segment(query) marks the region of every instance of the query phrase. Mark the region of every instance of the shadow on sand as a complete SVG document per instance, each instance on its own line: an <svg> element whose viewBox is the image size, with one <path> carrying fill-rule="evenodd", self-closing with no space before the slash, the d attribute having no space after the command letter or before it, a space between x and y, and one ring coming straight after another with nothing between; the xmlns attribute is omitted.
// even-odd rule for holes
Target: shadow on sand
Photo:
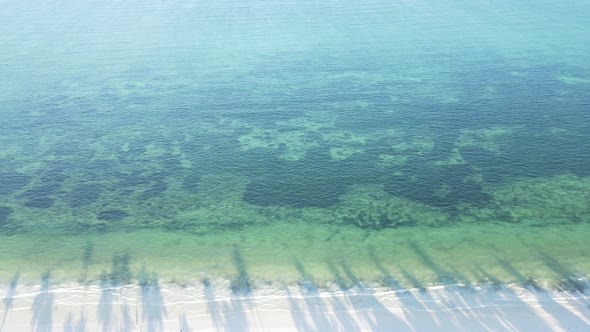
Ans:
<svg viewBox="0 0 590 332"><path fill-rule="evenodd" d="M319 295L314 277L306 271L299 260L294 259L295 266L300 275L300 279L298 283L300 292L303 297L303 303L299 306L297 300L290 295L289 300L291 307L292 317L296 325L300 331L306 331L308 326L313 326L311 330L324 331L334 330L335 329L327 313L330 306ZM311 321L309 321L305 318L306 313Z"/></svg>
<svg viewBox="0 0 590 332"><path fill-rule="evenodd" d="M247 266L238 247L233 247L232 252L232 258L237 274L231 281L230 287L232 294L230 299L219 299L216 294L214 286L207 278L202 281L205 289L205 297L207 302L208 310L216 330L237 331L246 331L250 329L250 324L244 308L253 306L250 298L252 291L250 277L247 271Z"/></svg>
<svg viewBox="0 0 590 332"><path fill-rule="evenodd" d="M13 278L7 291L5 298L3 299L4 307L4 312L2 316L2 319L0 323L0 332L3 331L3 327L6 321L6 319L8 315L8 313L12 308L14 300L14 297L16 293L16 288L18 284L19 278L20 276L18 272L17 272Z"/></svg>
<svg viewBox="0 0 590 332"><path fill-rule="evenodd" d="M369 326L372 331L385 331L392 326L405 326L405 322L401 321L399 317L391 313L389 309L384 306L374 295L375 291L373 289L366 287L360 279L355 275L351 269L345 262L341 262L340 265L342 270L346 276L353 284L357 291L355 294L348 294L348 299L362 321Z"/></svg>
<svg viewBox="0 0 590 332"><path fill-rule="evenodd" d="M98 323L101 327L101 331L106 332L114 330L116 313L114 309L114 305L119 299L121 287L131 282L130 257L126 252L122 254L117 254L112 256L112 265L110 273L102 272L100 284L101 290L101 294L98 305L97 312ZM121 330L128 330L133 326L128 310L127 304L124 303L122 309ZM89 266L92 255L92 247L87 245L84 252L83 261L84 267Z"/></svg>
<svg viewBox="0 0 590 332"><path fill-rule="evenodd" d="M494 257L505 271L509 273L519 285L527 289L534 297L536 302L541 308L545 315L550 316L553 323L558 325L564 330L570 330L568 326L584 326L590 319L590 313L583 313L584 319L567 309L549 293L538 285L536 281L531 277L527 277L517 270L511 263L506 260L494 255ZM563 265L553 258L546 254L541 252L539 255L542 260L556 275L560 279L557 285L560 291L572 294L579 293L584 293L585 285L581 284L575 279L573 270ZM516 294L508 290L504 290L511 294L513 298L517 298ZM528 304L521 301L524 306ZM547 326L548 330L553 327Z"/></svg>
<svg viewBox="0 0 590 332"><path fill-rule="evenodd" d="M113 310L114 292L116 291L113 287L107 275L103 274L101 277L100 288L101 286L101 294L98 305L97 312L97 318L103 332L107 332L112 329L113 321Z"/></svg>
<svg viewBox="0 0 590 332"><path fill-rule="evenodd" d="M437 326L438 322L430 315L423 315L417 316L416 313L421 313L428 312L429 308L424 304L432 300L425 285L413 274L404 268L399 268L403 277L409 284L414 291L404 289L400 286L400 282L392 276L390 272L385 268L380 260L375 254L373 249L369 247L369 256L375 265L377 269L382 275L383 280L389 280L390 288L396 292L396 296L401 305L401 309L408 325L406 329L415 329L424 326Z"/></svg>
<svg viewBox="0 0 590 332"><path fill-rule="evenodd" d="M54 299L54 295L50 291L50 273L46 272L41 279L41 287L39 293L35 297L32 304L32 312L31 327L34 332L50 332L52 329L52 310Z"/></svg>
<svg viewBox="0 0 590 332"><path fill-rule="evenodd" d="M163 331L163 319L167 316L167 312L161 292L157 275L153 272L150 276L146 274L139 282L141 290L142 318L142 322L146 324L148 332Z"/></svg>
<svg viewBox="0 0 590 332"><path fill-rule="evenodd" d="M64 332L84 332L86 331L87 319L83 311L82 313L81 311L80 318L77 322L74 322L72 315L70 313L64 324Z"/></svg>
<svg viewBox="0 0 590 332"><path fill-rule="evenodd" d="M355 331L364 330L383 331L392 326L404 326L405 324L376 299L372 290L364 286L361 279L357 277L346 263L342 262L336 263L328 260L328 267L332 274L333 280L340 290L332 293L318 292L313 276L306 271L300 261L295 259L295 266L300 275L299 288L301 296L292 295L286 287L292 318L298 331Z"/></svg>
<svg viewBox="0 0 590 332"><path fill-rule="evenodd" d="M220 306L216 297L215 290L209 279L205 278L203 281L204 291L208 311L210 315L216 330L222 330L223 324L223 317Z"/></svg>
<svg viewBox="0 0 590 332"><path fill-rule="evenodd" d="M234 247L232 254L234 265L238 273L237 277L231 282L232 297L231 298L230 303L224 303L223 310L226 314L224 326L227 331L245 331L250 329L250 324L244 309L244 306L251 306L250 298L252 291L250 277L247 271L247 267L245 262L238 247Z"/></svg>
<svg viewBox="0 0 590 332"><path fill-rule="evenodd" d="M194 331L190 327L188 323L188 321L185 314L179 316L179 320L180 332L190 332Z"/></svg>

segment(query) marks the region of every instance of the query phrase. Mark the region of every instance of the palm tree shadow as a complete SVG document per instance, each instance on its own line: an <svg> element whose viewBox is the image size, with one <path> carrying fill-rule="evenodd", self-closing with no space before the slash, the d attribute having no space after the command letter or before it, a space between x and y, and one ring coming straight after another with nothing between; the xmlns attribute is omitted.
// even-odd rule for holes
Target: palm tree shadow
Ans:
<svg viewBox="0 0 590 332"><path fill-rule="evenodd" d="M167 312L161 292L159 284L159 280L156 274L152 274L149 278L140 282L141 290L142 316L142 321L147 322L147 331L163 331L163 318L167 316Z"/></svg>
<svg viewBox="0 0 590 332"><path fill-rule="evenodd" d="M303 316L298 314L302 311L308 313L314 326L316 331L326 331L335 330L335 327L333 326L325 313L328 307L319 295L316 284L312 275L307 272L299 260L294 259L295 266L301 277L298 283L300 291L303 295L304 303L304 308L298 308L296 300L291 297L289 299L292 311L292 317L295 323L300 329L307 328L309 325ZM310 331L309 330L301 330L303 331Z"/></svg>
<svg viewBox="0 0 590 332"><path fill-rule="evenodd" d="M588 285L576 277L577 273L572 269L562 264L558 260L543 252L538 253L540 254L542 260L547 267L559 278L557 286L558 289L564 291L569 291L575 293L577 292L581 294L585 294Z"/></svg>
<svg viewBox="0 0 590 332"><path fill-rule="evenodd" d="M107 276L103 274L101 277L101 294L98 305L97 311L97 316L99 324L102 325L102 331L107 332L111 330L113 318L112 305L113 307L113 289L111 284L109 281Z"/></svg>
<svg viewBox="0 0 590 332"><path fill-rule="evenodd" d="M544 290L532 277L527 277L515 268L511 263L504 259L496 255L492 254L492 255L504 270L511 275L514 279L514 281L522 287L534 292L539 292Z"/></svg>
<svg viewBox="0 0 590 332"><path fill-rule="evenodd" d="M388 270L384 267L379 259L374 252L373 248L369 248L369 256L377 268L381 272L384 281L392 290L396 291L396 294L401 304L404 315L407 319L407 329L416 330L422 326L418 323L421 323L425 326L436 326L437 324L435 320L430 316L421 316L420 321L415 317L414 313L427 311L428 309L423 303L420 297L429 295L426 286L413 274L403 268L399 269L404 278L412 288L419 292L415 295L410 291L402 288L400 282L392 276Z"/></svg>
<svg viewBox="0 0 590 332"><path fill-rule="evenodd" d="M181 332L190 332L194 331L190 327L188 323L188 321L185 314L184 314L179 317L180 331Z"/></svg>
<svg viewBox="0 0 590 332"><path fill-rule="evenodd" d="M247 271L247 266L245 261L240 252L239 247L235 246L233 248L233 262L238 274L231 282L231 286L232 295L229 303L223 304L223 312L227 315L224 321L225 329L229 331L246 331L250 328L244 305L250 306L252 305L250 297L252 293L251 279Z"/></svg>
<svg viewBox="0 0 590 332"><path fill-rule="evenodd" d="M289 303L291 316L297 330L302 332L314 330L310 324L307 321L305 317L305 312L304 308L301 308L299 301L290 292L288 287L284 287L284 290L287 296L287 299Z"/></svg>
<svg viewBox="0 0 590 332"><path fill-rule="evenodd" d="M64 332L84 332L86 331L87 319L84 313L85 312L81 312L80 320L75 323L74 322L71 313L69 314L67 319L65 323L64 324Z"/></svg>
<svg viewBox="0 0 590 332"><path fill-rule="evenodd" d="M41 283L41 288L39 293L35 297L32 304L32 312L31 327L34 332L50 332L52 329L52 308L54 300L54 296L50 290L50 275L48 271L42 276Z"/></svg>
<svg viewBox="0 0 590 332"><path fill-rule="evenodd" d="M131 317L129 306L126 301L122 304L121 313L122 317L120 326L119 331L124 332L128 331L132 331L134 328L135 323L133 321Z"/></svg>
<svg viewBox="0 0 590 332"><path fill-rule="evenodd" d="M383 266L381 262L376 255L373 247L369 247L369 256L375 265L375 266L382 276L382 284L383 284L393 290L398 290L402 288L399 281L391 275L391 273Z"/></svg>
<svg viewBox="0 0 590 332"><path fill-rule="evenodd" d="M247 271L245 262L238 248L234 246L233 251L233 258L234 264L238 273L237 277L234 278L231 283L231 289L233 294L236 295L248 296L252 293L250 278Z"/></svg>
<svg viewBox="0 0 590 332"><path fill-rule="evenodd" d="M427 293L428 290L423 282L419 280L416 276L405 269L400 267L400 271L404 278L408 281L412 288L416 289L422 294Z"/></svg>
<svg viewBox="0 0 590 332"><path fill-rule="evenodd" d="M455 276L451 273L442 268L440 265L435 262L433 258L429 255L415 242L409 242L409 246L416 254L424 265L432 270L436 274L437 278L437 282L441 284L456 284L457 280Z"/></svg>
<svg viewBox="0 0 590 332"><path fill-rule="evenodd" d="M80 279L81 284L85 284L89 281L87 279L88 277L88 272L89 268L92 263L94 252L94 246L93 242L89 241L88 241L85 246L84 248L84 252L82 256L82 269Z"/></svg>
<svg viewBox="0 0 590 332"><path fill-rule="evenodd" d="M370 326L372 331L383 331L392 326L402 326L407 329L407 324L402 321L377 299L374 295L375 291L365 286L352 270L345 262L341 262L340 267L348 279L353 283L354 287L358 290L358 294L348 294L348 298L353 307L362 320Z"/></svg>
<svg viewBox="0 0 590 332"><path fill-rule="evenodd" d="M18 285L19 277L20 277L18 272L16 274L12 280L6 294L5 298L3 299L4 305L4 311L1 322L0 323L0 331L2 331L2 329L5 323L8 313L12 308L17 285Z"/></svg>
<svg viewBox="0 0 590 332"><path fill-rule="evenodd" d="M553 298L546 290L540 287L532 277L528 277L523 274L513 265L508 261L497 256L493 255L503 269L510 273L520 287L527 289L537 300L541 309L548 315L552 317L555 322L564 330L568 330L568 326L571 324L582 326L586 325L582 319ZM567 268L549 255L541 253L540 255L545 264L557 274L566 278L572 276L572 270ZM514 301L521 301L516 294L507 288L505 292L510 294ZM560 289L577 293L579 285L574 284L567 287L574 287L571 289ZM547 330L552 329L548 325ZM532 314L535 315L534 311Z"/></svg>
<svg viewBox="0 0 590 332"><path fill-rule="evenodd" d="M223 308L223 312L225 313L226 317L224 321L224 329L227 331L248 331L249 329L248 319L246 314L246 310L244 310L244 299L233 296L229 303L224 303Z"/></svg>
<svg viewBox="0 0 590 332"><path fill-rule="evenodd" d="M97 312L98 323L102 326L102 331L107 332L112 330L115 320L114 303L116 302L117 292L120 287L131 282L130 257L128 253L116 254L112 256L112 267L110 273L102 272L100 284L101 290L101 294L98 305ZM88 244L85 250L83 262L86 270L92 259L93 249L91 244ZM128 318L125 314L126 307L123 307L123 325L128 326L127 322Z"/></svg>
<svg viewBox="0 0 590 332"><path fill-rule="evenodd" d="M209 279L205 278L203 282L205 297L208 311L215 326L215 330L222 330L223 322L222 314L221 309L218 302L216 298L215 291Z"/></svg>

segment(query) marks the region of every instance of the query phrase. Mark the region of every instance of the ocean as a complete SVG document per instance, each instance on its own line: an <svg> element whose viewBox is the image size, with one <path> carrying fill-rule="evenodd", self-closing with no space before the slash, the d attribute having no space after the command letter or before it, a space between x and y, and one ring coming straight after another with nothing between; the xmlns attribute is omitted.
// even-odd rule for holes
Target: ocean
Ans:
<svg viewBox="0 0 590 332"><path fill-rule="evenodd" d="M588 1L368 1L183 1L179 0L79 1L0 1L0 280L36 283L50 275L53 282L130 284L155 276L163 283L188 285L226 279L233 293L245 293L268 284L313 282L318 287L348 289L360 283L395 288L422 288L440 284L516 283L527 286L577 289L577 280L590 272L587 241L590 235L590 25Z"/></svg>

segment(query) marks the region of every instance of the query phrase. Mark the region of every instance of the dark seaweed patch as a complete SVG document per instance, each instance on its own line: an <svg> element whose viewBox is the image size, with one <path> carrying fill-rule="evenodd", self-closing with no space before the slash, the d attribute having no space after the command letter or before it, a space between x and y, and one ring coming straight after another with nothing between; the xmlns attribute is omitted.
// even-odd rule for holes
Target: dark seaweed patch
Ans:
<svg viewBox="0 0 590 332"><path fill-rule="evenodd" d="M385 190L392 195L404 197L424 204L453 210L461 203L465 203L480 206L488 203L491 198L488 194L484 193L481 184L472 179L470 176L474 175L474 171L469 165L457 165L447 166L425 167L418 165L411 165L408 172L411 176L397 178L386 184Z"/></svg>
<svg viewBox="0 0 590 332"><path fill-rule="evenodd" d="M465 161L466 161L477 166L485 166L491 163L496 162L501 162L501 158L496 153L477 147L471 147L462 147L460 150L461 155Z"/></svg>
<svg viewBox="0 0 590 332"><path fill-rule="evenodd" d="M117 221L121 220L125 218L129 215L128 213L122 210L112 209L114 210L108 210L102 211L97 214L97 219L101 220L110 221Z"/></svg>
<svg viewBox="0 0 590 332"><path fill-rule="evenodd" d="M201 173L199 172L192 172L187 175L184 178L182 183L182 187L188 191L192 193L197 193L200 187L199 181L200 183Z"/></svg>
<svg viewBox="0 0 590 332"><path fill-rule="evenodd" d="M244 194L244 200L251 204L262 206L289 206L298 208L303 207L328 207L338 203L341 195L345 192L349 185L357 181L362 181L367 174L374 175L368 167L362 168L367 172L359 175L356 169L365 165L357 165L352 158L345 163L338 161L331 160L329 156L319 154L312 154L303 160L295 162L278 161L274 158L265 160L276 161L265 165L260 164L256 167L247 169L244 165L243 170L248 170L253 180L247 187Z"/></svg>
<svg viewBox="0 0 590 332"><path fill-rule="evenodd" d="M3 226L8 218L13 212L13 209L9 207L4 206L0 206L0 226Z"/></svg>
<svg viewBox="0 0 590 332"><path fill-rule="evenodd" d="M97 201L100 195L101 189L102 191L102 186L98 185L79 185L68 192L64 195L64 199L70 207L79 207L89 205Z"/></svg>
<svg viewBox="0 0 590 332"><path fill-rule="evenodd" d="M131 143L133 144L129 144L127 151L123 151L119 153L120 156L127 157L136 157L146 152L145 144L137 143Z"/></svg>
<svg viewBox="0 0 590 332"><path fill-rule="evenodd" d="M140 171L135 171L129 174L123 174L119 175L119 180L121 185L125 187L133 187L147 184L151 181L150 180L149 176Z"/></svg>
<svg viewBox="0 0 590 332"><path fill-rule="evenodd" d="M31 180L31 176L26 175L21 173L0 173L0 195L6 195L11 194L27 185Z"/></svg>
<svg viewBox="0 0 590 332"><path fill-rule="evenodd" d="M330 179L314 178L316 179L307 179L302 176L298 178L293 176L282 180L275 177L270 177L261 181L252 182L248 185L244 194L244 198L248 203L263 206L270 206L274 205L283 206L289 206L298 208L305 207L328 207L337 203L339 196L345 192L346 187Z"/></svg>
<svg viewBox="0 0 590 332"><path fill-rule="evenodd" d="M49 184L44 184L34 187L33 188L26 191L18 197L24 198L31 199L46 197L52 194L61 187L61 184L57 183L47 183Z"/></svg>
<svg viewBox="0 0 590 332"><path fill-rule="evenodd" d="M167 189L167 184L164 182L157 182L148 189L144 191L140 197L143 199L147 199L159 196L162 193Z"/></svg>
<svg viewBox="0 0 590 332"><path fill-rule="evenodd" d="M40 197L36 197L28 199L23 205L27 207L38 208L44 209L48 208L52 206L54 202L54 200L48 197L44 196L38 196Z"/></svg>
<svg viewBox="0 0 590 332"><path fill-rule="evenodd" d="M110 169L114 169L118 166L118 162L114 160L95 160L85 165L86 170L99 171L103 171L103 172Z"/></svg>
<svg viewBox="0 0 590 332"><path fill-rule="evenodd" d="M73 163L61 161L54 161L52 162L48 162L47 168L41 170L41 175L40 179L44 182L61 182L65 181L69 177L67 171L72 169L75 167Z"/></svg>
<svg viewBox="0 0 590 332"><path fill-rule="evenodd" d="M180 162L180 158L181 157L170 154L166 154L162 156L157 158L157 161L165 171L166 174L171 174L173 175L178 172L182 171L182 167Z"/></svg>
<svg viewBox="0 0 590 332"><path fill-rule="evenodd" d="M148 172L149 179L152 181L163 181L166 179L167 175L164 171L157 171L149 173Z"/></svg>
<svg viewBox="0 0 590 332"><path fill-rule="evenodd" d="M34 121L30 123L31 128L49 128L53 129L58 128L65 131L71 129L79 127L80 123L69 114L68 115L65 109L61 109L55 108L36 117Z"/></svg>

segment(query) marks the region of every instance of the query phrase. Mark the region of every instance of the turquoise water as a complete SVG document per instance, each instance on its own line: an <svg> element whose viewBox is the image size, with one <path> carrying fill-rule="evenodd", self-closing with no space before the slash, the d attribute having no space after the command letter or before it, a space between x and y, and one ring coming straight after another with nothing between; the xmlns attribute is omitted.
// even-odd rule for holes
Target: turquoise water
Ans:
<svg viewBox="0 0 590 332"><path fill-rule="evenodd" d="M117 269L123 256L133 279L146 267L172 280L194 280L206 275L240 275L245 266L258 278L289 282L304 277L302 266L324 280L337 280L350 268L372 282L399 278L405 286L461 280L546 281L589 273L590 263L582 248L590 230L590 24L587 18L590 5L584 1L475 1L330 1L326 2L186 1L66 1L28 2L0 1L0 131L0 276L8 281L16 272L34 279L48 270L57 278L95 280Z"/></svg>

